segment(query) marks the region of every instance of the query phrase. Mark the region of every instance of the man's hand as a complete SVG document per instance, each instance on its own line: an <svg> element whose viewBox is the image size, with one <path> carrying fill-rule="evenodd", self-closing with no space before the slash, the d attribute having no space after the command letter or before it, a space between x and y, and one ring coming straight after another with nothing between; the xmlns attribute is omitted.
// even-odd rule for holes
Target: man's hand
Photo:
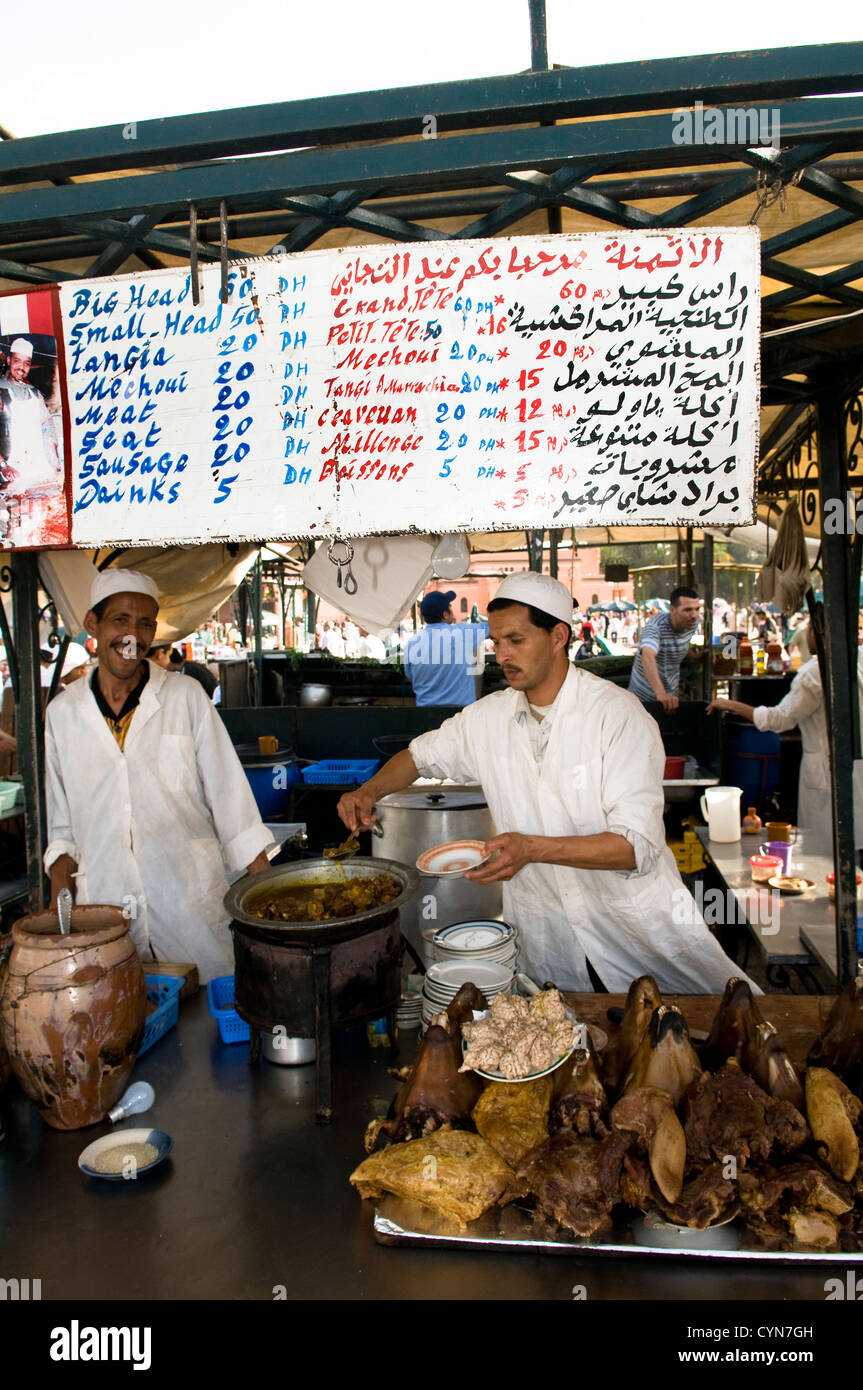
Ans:
<svg viewBox="0 0 863 1390"><path fill-rule="evenodd" d="M484 884L512 879L524 866L537 860L535 838L516 832L508 832L497 836L487 842L484 847L484 854L494 856L489 862L464 874L465 878Z"/></svg>
<svg viewBox="0 0 863 1390"><path fill-rule="evenodd" d="M262 851L247 867L247 874L257 874L267 870L270 866L266 852Z"/></svg>
<svg viewBox="0 0 863 1390"><path fill-rule="evenodd" d="M679 701L678 696L666 692L661 698L663 709L666 714L672 715L678 713Z"/></svg>
<svg viewBox="0 0 863 1390"><path fill-rule="evenodd" d="M374 809L376 797L364 787L360 787L353 791L343 794L337 805L337 813L344 824L353 834L360 830L370 829L377 819Z"/></svg>
<svg viewBox="0 0 863 1390"><path fill-rule="evenodd" d="M77 863L69 854L63 854L52 865L50 871L51 898L50 903L51 909L56 908L58 895L62 889L68 888L75 899L76 893L75 875L78 869Z"/></svg>
<svg viewBox="0 0 863 1390"><path fill-rule="evenodd" d="M337 805L337 813L344 824L353 833L371 828L377 819L374 809L376 801L389 794L409 787L419 775L409 750L405 749L396 754L366 783L342 796Z"/></svg>
<svg viewBox="0 0 863 1390"><path fill-rule="evenodd" d="M706 711L708 715L718 712L731 711L733 701L723 698L714 698L708 705Z"/></svg>

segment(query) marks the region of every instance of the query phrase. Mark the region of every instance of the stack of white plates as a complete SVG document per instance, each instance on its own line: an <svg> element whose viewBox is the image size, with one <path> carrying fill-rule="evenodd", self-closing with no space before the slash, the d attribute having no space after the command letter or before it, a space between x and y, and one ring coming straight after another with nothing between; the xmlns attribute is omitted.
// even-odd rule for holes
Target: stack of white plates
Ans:
<svg viewBox="0 0 863 1390"><path fill-rule="evenodd" d="M396 1020L398 1027L405 1030L419 1027L422 1021L422 1012L423 1000L421 990L422 984L420 976L411 977L409 988L403 988L396 1014ZM416 983L416 988L411 987Z"/></svg>
<svg viewBox="0 0 863 1390"><path fill-rule="evenodd" d="M515 972L518 968L518 933L515 927L497 920L476 920L457 923L437 929L433 938L433 952L436 961L479 960L494 962L510 968Z"/></svg>
<svg viewBox="0 0 863 1390"><path fill-rule="evenodd" d="M496 994L510 990L514 973L513 969L493 961L468 959L463 961L456 960L436 963L427 970L423 984L422 1018L424 1027L428 1027L434 1014L445 1011L464 983L471 982L481 991L489 1003Z"/></svg>

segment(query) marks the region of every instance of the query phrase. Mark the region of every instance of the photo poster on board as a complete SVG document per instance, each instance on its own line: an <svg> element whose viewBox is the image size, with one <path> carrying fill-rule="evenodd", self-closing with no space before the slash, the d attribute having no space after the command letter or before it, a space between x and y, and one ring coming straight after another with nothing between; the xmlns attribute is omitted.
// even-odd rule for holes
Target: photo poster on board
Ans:
<svg viewBox="0 0 863 1390"><path fill-rule="evenodd" d="M67 546L70 542L70 491L66 484L67 431L64 416L64 381L59 302L56 287L0 294L0 548L7 550Z"/></svg>

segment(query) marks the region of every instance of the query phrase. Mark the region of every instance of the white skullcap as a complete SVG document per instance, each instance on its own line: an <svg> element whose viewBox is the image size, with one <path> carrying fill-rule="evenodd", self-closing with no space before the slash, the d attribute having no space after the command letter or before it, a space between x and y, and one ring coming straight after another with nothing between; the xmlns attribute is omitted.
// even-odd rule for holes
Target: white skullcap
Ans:
<svg viewBox="0 0 863 1390"><path fill-rule="evenodd" d="M64 661L62 673L65 676L81 666L89 663L89 654L84 646L76 642L70 642L68 646Z"/></svg>
<svg viewBox="0 0 863 1390"><path fill-rule="evenodd" d="M27 339L19 337L12 342L9 349L10 353L23 357L33 358L33 344Z"/></svg>
<svg viewBox="0 0 863 1390"><path fill-rule="evenodd" d="M145 594L154 599L158 608L159 592L156 583L149 576L131 569L111 568L97 574L92 583L90 598L90 608L93 609L98 603L116 593L132 592Z"/></svg>
<svg viewBox="0 0 863 1390"><path fill-rule="evenodd" d="M494 596L494 600L503 599L532 606L566 624L572 626L574 600L564 584L548 575L529 571L508 576L503 580Z"/></svg>

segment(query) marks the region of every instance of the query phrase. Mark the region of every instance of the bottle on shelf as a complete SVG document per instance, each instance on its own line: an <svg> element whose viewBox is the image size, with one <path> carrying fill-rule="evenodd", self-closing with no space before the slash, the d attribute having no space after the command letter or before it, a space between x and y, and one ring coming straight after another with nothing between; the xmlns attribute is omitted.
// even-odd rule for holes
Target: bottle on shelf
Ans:
<svg viewBox="0 0 863 1390"><path fill-rule="evenodd" d="M759 833L762 829L762 820L757 814L755 807L750 806L747 811L746 815L743 819L741 825L744 833L754 835Z"/></svg>
<svg viewBox="0 0 863 1390"><path fill-rule="evenodd" d="M774 675L784 673L784 667L781 644L777 642L768 644L766 654L766 673Z"/></svg>
<svg viewBox="0 0 863 1390"><path fill-rule="evenodd" d="M738 649L738 674L745 677L752 676L753 672L753 653L751 643L747 640L741 640Z"/></svg>

